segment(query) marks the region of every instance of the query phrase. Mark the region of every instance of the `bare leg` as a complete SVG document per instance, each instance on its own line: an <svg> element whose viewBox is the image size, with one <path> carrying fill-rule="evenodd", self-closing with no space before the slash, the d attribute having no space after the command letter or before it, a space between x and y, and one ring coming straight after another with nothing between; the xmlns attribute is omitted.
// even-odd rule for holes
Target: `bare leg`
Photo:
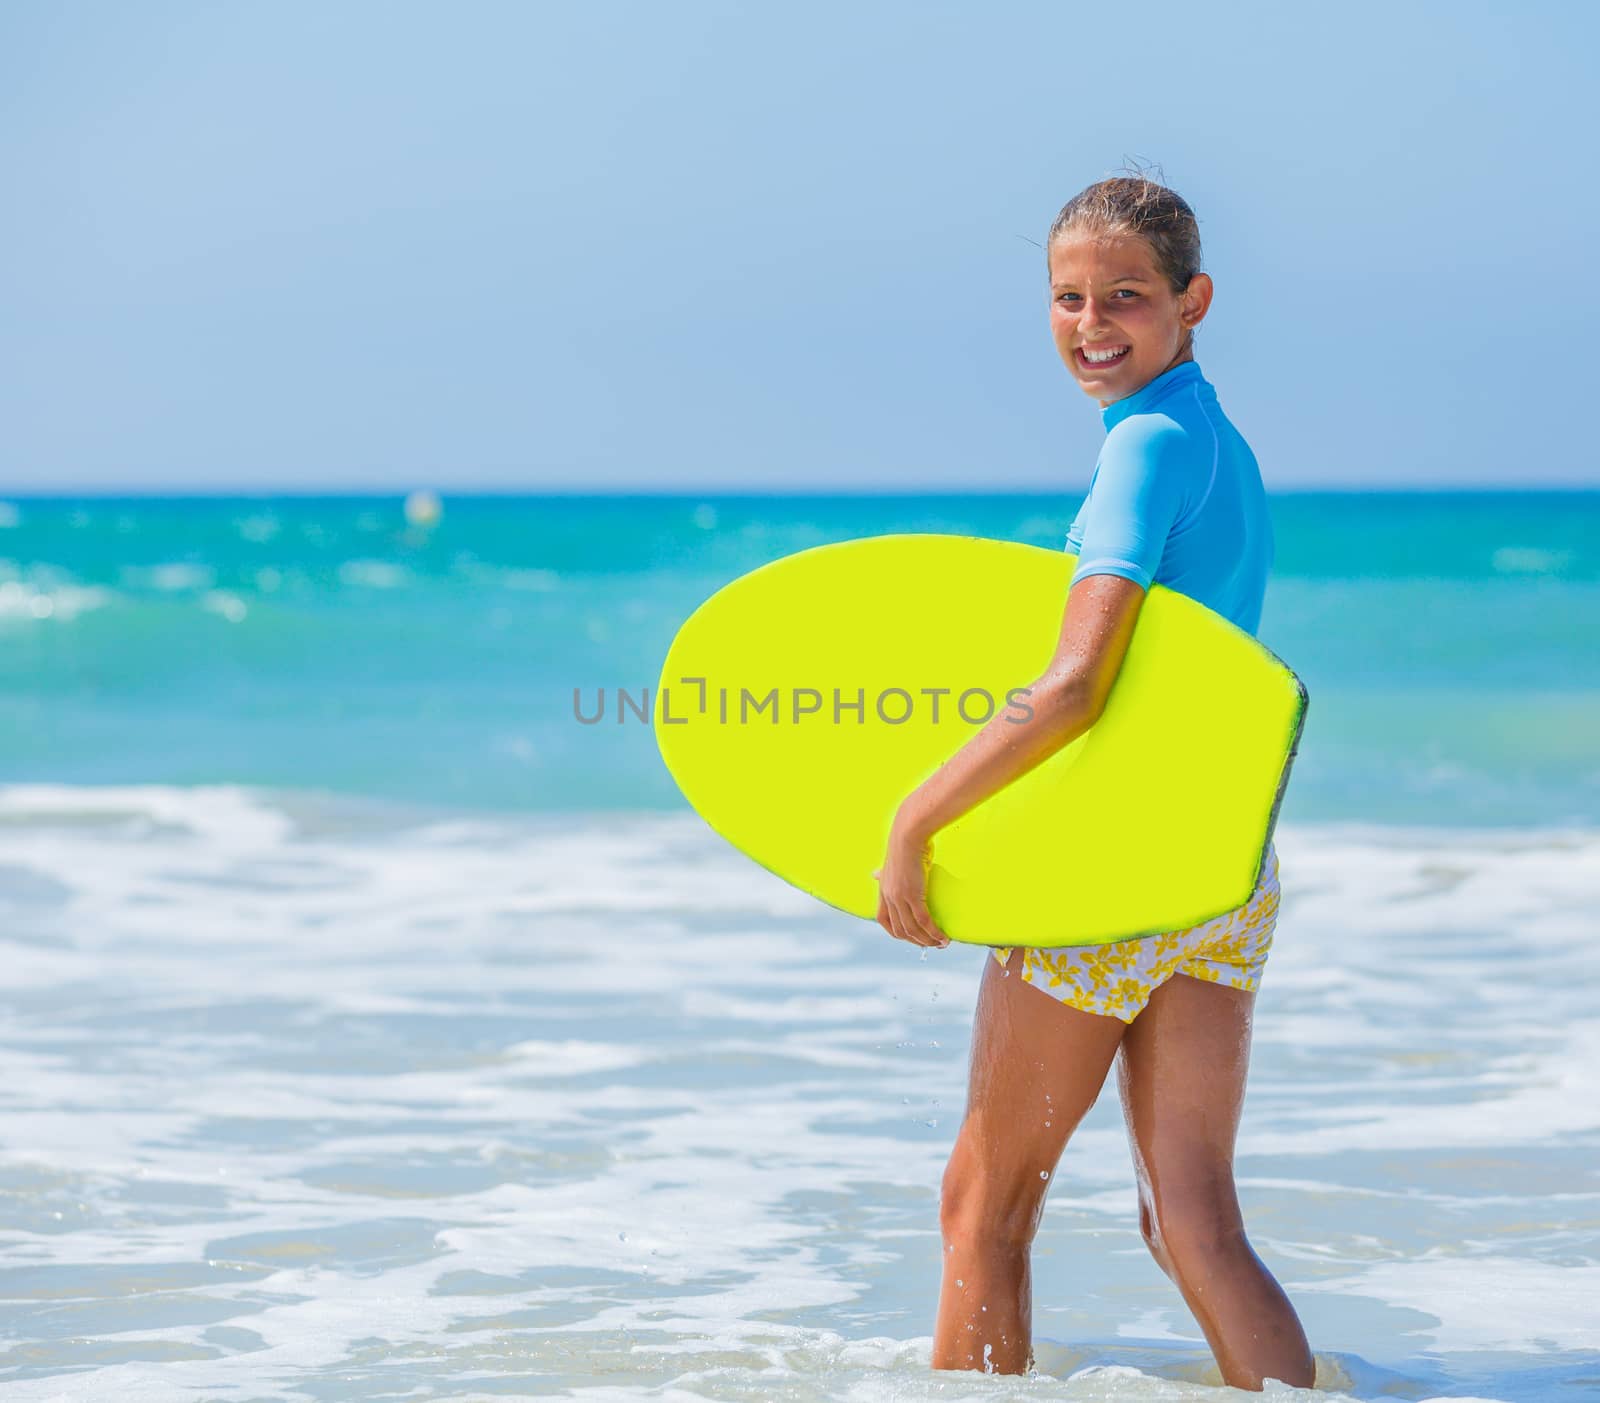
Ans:
<svg viewBox="0 0 1600 1403"><path fill-rule="evenodd" d="M1124 1037L1118 1077L1139 1181L1141 1229L1154 1257L1179 1288L1212 1349L1226 1384L1256 1391L1267 1377L1305 1388L1314 1382L1314 1361L1292 1304L1247 1241L1233 1177L1233 1155L1247 1075L1254 994L1178 974L1159 987Z"/></svg>
<svg viewBox="0 0 1600 1403"><path fill-rule="evenodd" d="M1010 975L992 958L987 958L975 1016L966 1113L943 1178L940 1215L944 1249L942 1279L932 1355L934 1369L985 1369L1001 1373L1024 1373L1032 1364L1030 1251L1053 1172L1068 1138L1098 1096L1126 1026L1118 1019L1079 1012L1022 980L1023 950L1019 947L1010 954Z"/></svg>

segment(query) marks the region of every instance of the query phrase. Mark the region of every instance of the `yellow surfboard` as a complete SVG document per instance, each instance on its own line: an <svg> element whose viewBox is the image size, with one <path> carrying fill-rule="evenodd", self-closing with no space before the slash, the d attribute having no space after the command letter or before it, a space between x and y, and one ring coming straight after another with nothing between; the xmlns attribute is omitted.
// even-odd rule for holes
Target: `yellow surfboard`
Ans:
<svg viewBox="0 0 1600 1403"><path fill-rule="evenodd" d="M772 873L844 912L875 920L878 868L900 802L994 716L1023 717L1027 689L1053 656L1075 556L1012 542L938 534L895 534L815 547L764 565L715 592L681 626L665 658L655 697L654 726L661 755L685 797L713 829ZM1256 884L1304 722L1308 694L1296 675L1252 636L1185 595L1158 585L1150 590L1105 712L1089 731L933 837L929 910L951 939L983 945L1056 946L1102 944L1200 923L1243 904Z"/></svg>

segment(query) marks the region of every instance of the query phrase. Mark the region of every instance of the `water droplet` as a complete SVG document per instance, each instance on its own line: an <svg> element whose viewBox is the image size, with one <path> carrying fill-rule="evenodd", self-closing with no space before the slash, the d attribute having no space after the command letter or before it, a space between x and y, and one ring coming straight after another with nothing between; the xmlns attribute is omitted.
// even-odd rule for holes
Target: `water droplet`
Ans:
<svg viewBox="0 0 1600 1403"><path fill-rule="evenodd" d="M964 1280L957 1278L956 1283L957 1287L959 1288L964 1286Z"/></svg>
<svg viewBox="0 0 1600 1403"><path fill-rule="evenodd" d="M981 1310L986 1313L987 1309L987 1305L982 1305Z"/></svg>
<svg viewBox="0 0 1600 1403"><path fill-rule="evenodd" d="M626 1242L628 1239L625 1231L619 1231L618 1236L619 1241Z"/></svg>
<svg viewBox="0 0 1600 1403"><path fill-rule="evenodd" d="M1048 1171L1040 1171L1039 1177L1042 1179L1049 1179Z"/></svg>
<svg viewBox="0 0 1600 1403"><path fill-rule="evenodd" d="M924 946L919 957L919 962L925 962L928 957L929 951L929 947Z"/></svg>
<svg viewBox="0 0 1600 1403"><path fill-rule="evenodd" d="M909 1097L902 1097L902 1104L904 1105L909 1104Z"/></svg>
<svg viewBox="0 0 1600 1403"><path fill-rule="evenodd" d="M1052 1124L1052 1122L1048 1120L1044 1122L1045 1127L1049 1128Z"/></svg>
<svg viewBox="0 0 1600 1403"><path fill-rule="evenodd" d="M925 1125L929 1128L937 1128L938 1124L938 1119L936 1118L925 1121Z"/></svg>
<svg viewBox="0 0 1600 1403"><path fill-rule="evenodd" d="M985 1373L994 1373L994 1366L990 1358L992 1347L990 1343L985 1343L983 1350L983 1367Z"/></svg>
<svg viewBox="0 0 1600 1403"><path fill-rule="evenodd" d="M941 1044L936 1040L930 1042L930 1047L936 1049L940 1048Z"/></svg>

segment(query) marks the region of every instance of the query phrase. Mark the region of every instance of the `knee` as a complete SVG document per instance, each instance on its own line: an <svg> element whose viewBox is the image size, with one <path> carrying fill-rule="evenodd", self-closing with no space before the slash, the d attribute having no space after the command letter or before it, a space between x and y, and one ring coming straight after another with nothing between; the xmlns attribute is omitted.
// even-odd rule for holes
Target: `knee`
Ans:
<svg viewBox="0 0 1600 1403"><path fill-rule="evenodd" d="M1026 1249L1035 1238L1049 1181L1039 1178L1038 1167L1021 1167L981 1153L961 1136L942 1177L940 1200L940 1224L944 1241L970 1244L980 1240L992 1246Z"/></svg>
<svg viewBox="0 0 1600 1403"><path fill-rule="evenodd" d="M1176 1189L1140 1193L1140 1232L1155 1261L1169 1277L1189 1274L1202 1264L1240 1248L1246 1241L1235 1192L1230 1180L1189 1185Z"/></svg>
<svg viewBox="0 0 1600 1403"><path fill-rule="evenodd" d="M1159 1229L1154 1207L1148 1195L1141 1193L1139 1201L1139 1223L1141 1236L1154 1261L1169 1278L1173 1275L1172 1263L1167 1254Z"/></svg>

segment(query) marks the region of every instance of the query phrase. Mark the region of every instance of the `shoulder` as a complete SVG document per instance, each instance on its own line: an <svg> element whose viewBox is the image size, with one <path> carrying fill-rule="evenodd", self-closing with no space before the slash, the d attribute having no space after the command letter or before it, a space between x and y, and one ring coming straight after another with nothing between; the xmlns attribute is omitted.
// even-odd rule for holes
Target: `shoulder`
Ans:
<svg viewBox="0 0 1600 1403"><path fill-rule="evenodd" d="M1130 415L1113 426L1107 433L1106 446L1122 452L1139 452L1169 455L1179 453L1192 448L1195 438L1193 426L1176 416L1158 411Z"/></svg>
<svg viewBox="0 0 1600 1403"><path fill-rule="evenodd" d="M1199 465L1202 457L1208 466L1213 446L1210 441L1200 444L1192 428L1170 415L1154 412L1131 415L1114 425L1108 433L1102 451L1102 462L1114 475L1180 474L1187 468Z"/></svg>

